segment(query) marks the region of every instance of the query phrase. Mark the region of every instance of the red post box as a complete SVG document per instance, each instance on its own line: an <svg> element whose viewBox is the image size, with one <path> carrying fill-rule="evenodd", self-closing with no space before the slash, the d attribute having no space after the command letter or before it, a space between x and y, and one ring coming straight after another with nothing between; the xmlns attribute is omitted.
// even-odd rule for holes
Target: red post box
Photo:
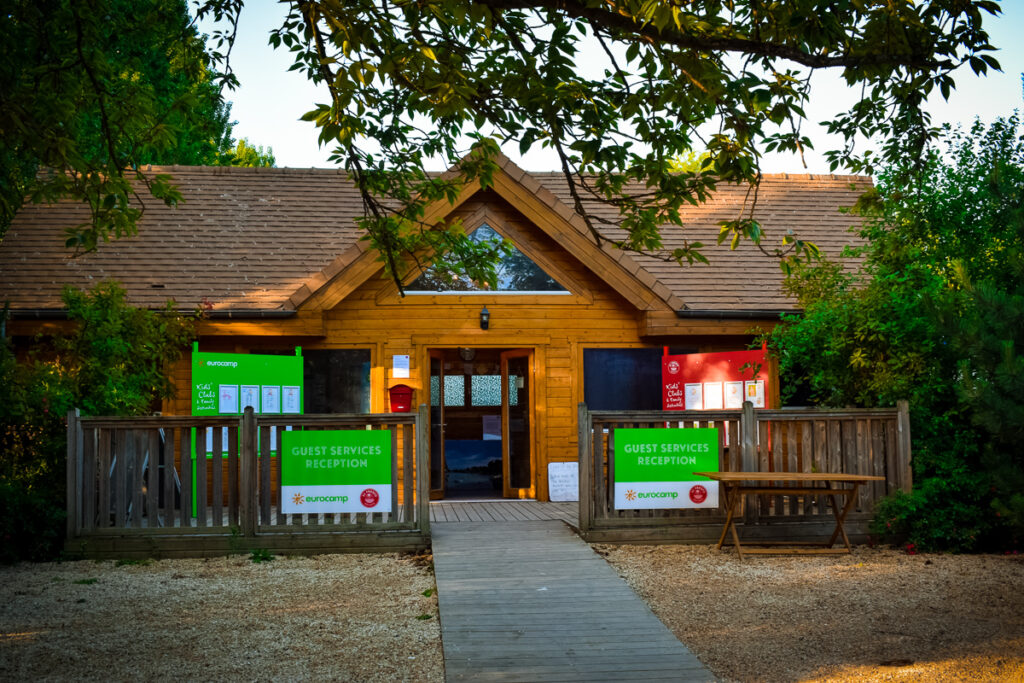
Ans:
<svg viewBox="0 0 1024 683"><path fill-rule="evenodd" d="M412 408L412 402L413 388L403 384L399 384L389 388L391 412L395 413L404 412L411 412Z"/></svg>

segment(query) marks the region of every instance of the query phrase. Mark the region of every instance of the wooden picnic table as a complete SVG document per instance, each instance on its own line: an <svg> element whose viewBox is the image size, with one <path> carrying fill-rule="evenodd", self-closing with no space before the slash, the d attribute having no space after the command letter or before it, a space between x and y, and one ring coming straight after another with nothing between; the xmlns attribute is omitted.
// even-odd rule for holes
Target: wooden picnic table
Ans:
<svg viewBox="0 0 1024 683"><path fill-rule="evenodd" d="M694 474L717 481L723 485L727 517L716 548L721 549L727 534L731 531L735 547L740 558L745 554L823 554L850 553L851 545L843 526L846 516L853 506L859 486L864 483L885 480L881 476L829 473L741 472L694 472ZM837 525L827 542L757 542L758 545L772 545L776 543L803 547L742 548L735 524L735 514L739 501L744 495L819 495L828 496ZM846 496L846 501L840 510L835 496ZM834 548L835 542L841 536L845 548Z"/></svg>

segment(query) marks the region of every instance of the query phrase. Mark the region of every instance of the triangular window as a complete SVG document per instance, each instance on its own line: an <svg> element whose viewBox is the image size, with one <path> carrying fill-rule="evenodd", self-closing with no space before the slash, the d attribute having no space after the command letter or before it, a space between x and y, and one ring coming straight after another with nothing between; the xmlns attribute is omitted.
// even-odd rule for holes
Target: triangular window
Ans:
<svg viewBox="0 0 1024 683"><path fill-rule="evenodd" d="M464 276L452 275L452 269L442 260L431 265L418 278L408 285L406 293L417 294L456 292L494 292L517 293L532 292L555 293L569 293L566 289L514 245L509 244L512 252L497 265L497 288L491 288L477 283ZM477 242L503 240L504 238L489 226L485 224L479 227L468 238Z"/></svg>

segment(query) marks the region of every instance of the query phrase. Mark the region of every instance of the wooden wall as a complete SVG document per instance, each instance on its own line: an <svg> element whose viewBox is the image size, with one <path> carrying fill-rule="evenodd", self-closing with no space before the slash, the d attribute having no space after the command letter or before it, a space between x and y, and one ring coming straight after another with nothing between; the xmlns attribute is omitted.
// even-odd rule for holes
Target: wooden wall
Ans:
<svg viewBox="0 0 1024 683"><path fill-rule="evenodd" d="M547 500L547 462L577 460L577 404L583 400L583 349L589 347L659 347L666 344L692 346L703 351L742 349L750 336L704 334L679 338L641 338L640 331L644 313L610 286L494 192L480 192L457 210L468 230L484 222L505 235L572 293L568 295L410 295L402 298L390 278L380 271L323 314L323 336L293 336L299 324L270 322L244 327L230 321L212 321L201 326L200 348L204 351L253 352L288 349L297 345L310 349L343 348L370 348L372 353L371 412L387 412L387 388L400 382L415 388L414 404L429 402L429 349L462 347L533 348L534 352L536 490L539 499ZM169 414L189 414L190 367L186 360L174 370L178 396L164 407ZM404 353L411 356L411 378L392 379L391 356ZM479 313L484 304L490 310L490 328L480 330ZM299 309L306 328L315 329L314 315ZM668 307L650 309L661 315L673 313ZM315 296L305 307L315 312L318 304ZM237 330L246 336L226 336ZM418 272L408 274L407 281L414 279Z"/></svg>

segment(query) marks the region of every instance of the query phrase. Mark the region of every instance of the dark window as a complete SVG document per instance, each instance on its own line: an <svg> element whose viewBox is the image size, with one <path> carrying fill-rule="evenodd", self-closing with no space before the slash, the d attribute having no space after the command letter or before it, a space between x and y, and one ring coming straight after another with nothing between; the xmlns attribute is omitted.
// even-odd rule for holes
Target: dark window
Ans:
<svg viewBox="0 0 1024 683"><path fill-rule="evenodd" d="M370 413L370 376L371 354L370 349L311 350L303 349L304 367L304 410L305 414L328 413Z"/></svg>
<svg viewBox="0 0 1024 683"><path fill-rule="evenodd" d="M497 265L497 289L482 286L466 277L455 274L451 265L444 259L438 260L407 287L409 292L487 291L508 292L566 292L566 290L540 267L511 243L507 243L511 250L508 256ZM487 225L482 225L470 235L470 239L477 242L486 242L502 241L503 237Z"/></svg>
<svg viewBox="0 0 1024 683"><path fill-rule="evenodd" d="M624 348L584 349L584 400L590 410L662 410L661 360L664 350L660 348ZM693 352L691 349L669 348L672 354Z"/></svg>

